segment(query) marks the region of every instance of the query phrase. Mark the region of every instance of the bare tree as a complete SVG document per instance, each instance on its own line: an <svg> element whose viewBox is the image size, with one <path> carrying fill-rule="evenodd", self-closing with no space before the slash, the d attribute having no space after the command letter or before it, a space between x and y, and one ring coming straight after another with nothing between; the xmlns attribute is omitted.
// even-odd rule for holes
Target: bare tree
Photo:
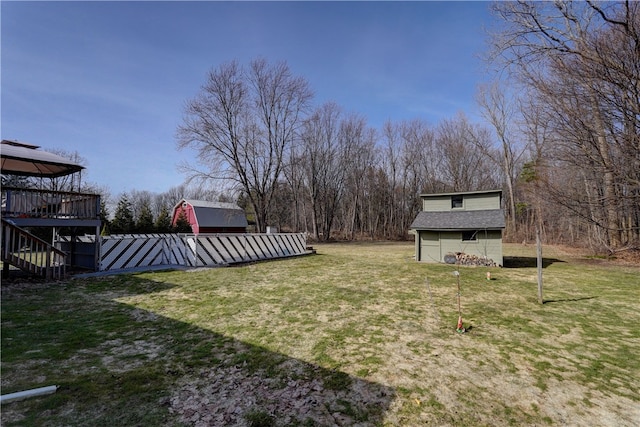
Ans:
<svg viewBox="0 0 640 427"><path fill-rule="evenodd" d="M192 174L209 179L233 180L247 195L255 212L258 229L264 233L277 182L284 166L284 157L288 147L292 142L301 121L301 117L313 95L305 78L293 76L286 63L269 64L264 58L252 61L246 70L235 61L224 64L210 72L198 96L186 104L184 122L178 129L178 144L180 148L190 147L197 150L199 163L204 166L204 170L191 169Z"/></svg>
<svg viewBox="0 0 640 427"><path fill-rule="evenodd" d="M435 145L440 163L438 168L440 179L448 185L450 191L469 191L495 189L499 184L500 178L496 171L489 162L486 154L492 151L490 136L486 128L471 124L464 114L460 113L453 119L443 120L436 128Z"/></svg>
<svg viewBox="0 0 640 427"><path fill-rule="evenodd" d="M171 213L173 208L180 200L181 196L175 197L170 194L171 189L167 191L162 193L155 194L152 201L151 206L152 211L153 215L156 219L164 213Z"/></svg>
<svg viewBox="0 0 640 427"><path fill-rule="evenodd" d="M150 212L154 194L149 191L145 190L132 190L126 194L126 195L131 208L131 212L135 221L139 221L138 220L143 212L147 215L152 212Z"/></svg>
<svg viewBox="0 0 640 427"><path fill-rule="evenodd" d="M638 237L638 223L640 200L639 163L640 99L640 6L637 2L601 2L591 1L538 2L517 1L494 4L496 12L507 23L503 30L493 38L494 47L509 68L530 91L543 112L545 126L551 129L561 167L571 167L581 178L581 186L552 187L556 180L548 181L550 195L556 195L555 200L578 218L589 221L595 227L591 237L600 236L600 244L613 250Z"/></svg>
<svg viewBox="0 0 640 427"><path fill-rule="evenodd" d="M334 103L327 103L320 107L305 121L301 135L303 150L302 154L303 158L304 180L310 202L312 219L313 233L317 240L322 235L325 240L329 239L333 223L343 191L345 175L342 151L345 147L341 144L342 140L339 137L341 114L340 108Z"/></svg>
<svg viewBox="0 0 640 427"><path fill-rule="evenodd" d="M309 231L306 215L307 200L305 188L305 182L306 162L303 154L304 146L299 137L290 147L288 155L288 160L283 170L283 174L286 182L290 190L290 199L291 221L290 228L294 231ZM303 128L302 133L305 133Z"/></svg>
<svg viewBox="0 0 640 427"><path fill-rule="evenodd" d="M522 202L518 209L522 218L521 224L522 238L526 240L535 240L536 234L535 229L539 229L544 237L545 231L542 212L553 212L559 209L542 208L551 202L548 197L544 197L546 189L542 183L548 179L542 177L549 168L547 159L556 157L550 153L554 147L551 142L552 134L544 120L543 109L536 104L534 98L525 94L520 98L519 109L523 119L521 129L523 138L527 141L526 159L523 163L518 182L518 188L521 192Z"/></svg>
<svg viewBox="0 0 640 427"><path fill-rule="evenodd" d="M516 121L517 103L507 97L504 90L496 80L491 85L483 85L478 88L477 101L480 106L482 115L492 125L499 144L499 150L489 149L482 144L472 138L477 148L481 150L483 154L490 158L497 166L501 168L507 190L507 199L508 213L507 230L508 234L516 234L516 204L515 187L519 172L518 166L522 156L526 151L526 143L518 143L516 131L518 125Z"/></svg>
<svg viewBox="0 0 640 427"><path fill-rule="evenodd" d="M78 173L55 178L49 178L50 183L47 187L55 191L84 191L87 185L82 182L82 171L78 172ZM76 151L71 152L59 149L51 150L51 152L69 160L74 163L79 165L86 166L87 160Z"/></svg>
<svg viewBox="0 0 640 427"><path fill-rule="evenodd" d="M401 222L402 214L398 209L400 204L398 199L402 196L399 192L401 178L401 152L402 148L398 130L398 126L395 126L389 121L383 125L383 141L381 161L381 168L388 180L388 189L387 200L383 203L386 208L384 210L385 216L384 233L388 238L394 233L393 224Z"/></svg>
<svg viewBox="0 0 640 427"><path fill-rule="evenodd" d="M351 239L355 238L356 231L363 233L372 230L367 230L368 219L365 207L371 207L370 195L372 190L365 180L367 175L376 164L378 159L376 149L377 136L375 129L368 127L365 118L357 114L350 114L341 122L339 139L340 137L342 163L345 170L345 197L342 209L344 218L343 223L345 234Z"/></svg>
<svg viewBox="0 0 640 427"><path fill-rule="evenodd" d="M397 123L389 122L385 123L383 130L384 152L381 158L382 167L386 172L391 190L388 201L389 207L389 224L393 229L392 233L397 237L405 237L410 224L421 209L419 194L425 192L436 192L441 190L436 175L437 166L439 162L434 145L434 131L424 120L414 119Z"/></svg>

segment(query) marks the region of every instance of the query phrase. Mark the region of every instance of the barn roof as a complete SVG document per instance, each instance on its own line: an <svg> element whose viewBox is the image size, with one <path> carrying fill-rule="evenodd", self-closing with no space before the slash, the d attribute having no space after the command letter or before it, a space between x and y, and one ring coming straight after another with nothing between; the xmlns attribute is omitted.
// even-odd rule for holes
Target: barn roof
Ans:
<svg viewBox="0 0 640 427"><path fill-rule="evenodd" d="M243 210L237 204L233 203L222 202L214 201L208 201L189 199L183 199L181 203L186 202L194 207L200 207L222 209L230 209Z"/></svg>
<svg viewBox="0 0 640 427"><path fill-rule="evenodd" d="M38 146L7 140L2 140L0 152L1 162L1 173L23 176L50 177L51 178L68 175L82 170L84 167L56 154L38 150Z"/></svg>
<svg viewBox="0 0 640 427"><path fill-rule="evenodd" d="M187 199L182 201L190 204L193 208L199 227L234 227L246 228L248 224L244 210L234 203L214 202Z"/></svg>
<svg viewBox="0 0 640 427"><path fill-rule="evenodd" d="M409 229L424 230L439 230L443 231L452 230L502 229L505 228L504 210L500 209L495 210L476 210L458 211L420 212L411 225Z"/></svg>

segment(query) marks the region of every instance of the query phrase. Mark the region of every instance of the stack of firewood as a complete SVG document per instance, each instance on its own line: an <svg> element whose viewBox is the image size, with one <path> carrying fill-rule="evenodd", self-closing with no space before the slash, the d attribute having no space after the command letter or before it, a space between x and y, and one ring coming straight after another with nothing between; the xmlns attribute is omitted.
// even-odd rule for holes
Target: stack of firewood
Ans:
<svg viewBox="0 0 640 427"><path fill-rule="evenodd" d="M481 256L469 254L466 254L462 252L457 252L453 253L447 253L444 258L445 263L449 264L453 264L467 266L479 266L496 267L497 265L493 260L485 256Z"/></svg>

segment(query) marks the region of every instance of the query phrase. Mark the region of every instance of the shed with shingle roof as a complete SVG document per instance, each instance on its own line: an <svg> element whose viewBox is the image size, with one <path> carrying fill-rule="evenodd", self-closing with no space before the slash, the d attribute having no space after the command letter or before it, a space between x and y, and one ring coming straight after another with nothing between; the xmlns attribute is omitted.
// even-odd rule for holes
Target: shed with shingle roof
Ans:
<svg viewBox="0 0 640 427"><path fill-rule="evenodd" d="M505 221L504 212L501 208L502 198L502 190L487 191L426 194L421 194L423 209L416 217L410 227L414 231L415 237L416 260L424 262L444 262L445 255L458 252L490 258L499 265L503 264L502 245L502 231L505 227Z"/></svg>
<svg viewBox="0 0 640 427"><path fill-rule="evenodd" d="M192 228L193 233L197 234L206 233L245 233L247 228L248 224L244 210L234 203L216 202L187 199L183 199L173 208L172 223L175 226L182 211Z"/></svg>

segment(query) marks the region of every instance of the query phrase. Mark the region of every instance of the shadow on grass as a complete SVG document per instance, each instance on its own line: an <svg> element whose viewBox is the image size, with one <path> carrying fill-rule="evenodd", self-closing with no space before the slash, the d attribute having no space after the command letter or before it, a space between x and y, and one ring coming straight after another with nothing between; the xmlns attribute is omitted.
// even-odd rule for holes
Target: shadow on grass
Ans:
<svg viewBox="0 0 640 427"><path fill-rule="evenodd" d="M55 394L3 405L3 425L250 425L379 425L395 396L395 389L305 361L146 310L116 301L122 298L139 298L140 302L177 285L149 280L132 275L85 280L78 280L51 286L12 286L2 289L2 390L6 393L55 384L60 386ZM193 311L202 309L202 301L194 301Z"/></svg>
<svg viewBox="0 0 640 427"><path fill-rule="evenodd" d="M570 302L576 302L586 300L596 299L598 297L581 297L577 298L569 298L563 299L547 300L543 300L544 305L545 304L553 303Z"/></svg>
<svg viewBox="0 0 640 427"><path fill-rule="evenodd" d="M504 268L533 268L537 267L537 257L525 257L509 256L505 256L503 260L504 264ZM544 256L542 260L543 268L546 268L550 265L554 263L564 263L565 261L553 258L544 258Z"/></svg>

